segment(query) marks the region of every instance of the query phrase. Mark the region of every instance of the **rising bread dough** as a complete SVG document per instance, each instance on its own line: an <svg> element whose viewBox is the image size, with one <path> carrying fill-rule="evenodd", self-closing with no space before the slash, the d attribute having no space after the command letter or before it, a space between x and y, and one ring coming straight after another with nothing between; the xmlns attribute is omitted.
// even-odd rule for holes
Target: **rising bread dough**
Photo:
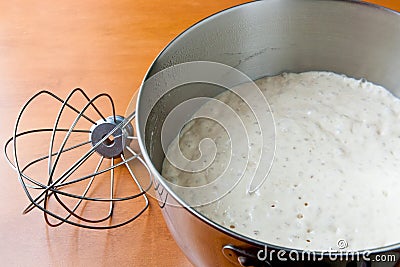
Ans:
<svg viewBox="0 0 400 267"><path fill-rule="evenodd" d="M329 72L308 72L297 74L284 74L255 81L270 104L275 121L276 131L276 152L271 170L264 184L253 195L246 192L248 181L246 177L225 197L216 202L197 208L204 215L225 227L242 234L268 243L293 248L316 250L337 249L337 240L346 240L350 250L369 249L400 242L400 101L385 89L364 80L357 80ZM165 178L175 183L187 186L197 186L210 182L220 174L228 161L228 153L224 153L229 137L221 126L209 120L199 119L188 124L180 133L180 149L185 156L192 159L198 157L198 145L200 140L207 137L213 139L219 152L211 169L196 173L190 173L178 170L168 160L164 161L162 173ZM225 92L216 97L238 112L245 123L252 124L253 117L247 116L250 110L242 105L232 93ZM177 138L168 148L168 155L173 158L179 150ZM255 168L251 157L246 171ZM253 128L248 135L257 135L257 129ZM257 149L258 143L252 143L253 149ZM211 108L206 104L201 109Z"/></svg>

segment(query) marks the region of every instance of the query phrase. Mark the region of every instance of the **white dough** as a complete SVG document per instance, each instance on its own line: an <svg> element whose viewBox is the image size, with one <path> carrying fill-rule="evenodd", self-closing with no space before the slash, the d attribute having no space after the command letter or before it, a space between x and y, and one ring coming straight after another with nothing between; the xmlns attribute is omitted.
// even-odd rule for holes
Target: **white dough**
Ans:
<svg viewBox="0 0 400 267"><path fill-rule="evenodd" d="M384 88L362 80L357 80L329 72L307 72L298 74L284 74L255 81L270 104L276 125L276 152L271 170L264 184L253 195L245 192L250 179L246 175L230 193L218 201L197 209L210 219L236 232L268 243L291 248L318 250L338 249L337 240L346 240L349 250L369 249L400 242L400 101ZM165 178L180 185L195 186L206 184L216 178L224 169L231 155L226 152L230 145L227 135L223 128L210 120L200 119L187 125L180 133L180 149L186 157L193 159L199 157L198 142L207 137L214 141L219 153L208 170L193 174L178 170L165 159L162 172ZM249 139L257 140L258 128L248 108L243 106L234 94L225 92L216 97L235 109L249 128ZM172 159L179 150L177 138L169 147L168 154ZM248 173L256 166L254 153L249 155ZM252 143L252 151L262 149L258 143ZM206 104L200 109L206 109L211 107Z"/></svg>

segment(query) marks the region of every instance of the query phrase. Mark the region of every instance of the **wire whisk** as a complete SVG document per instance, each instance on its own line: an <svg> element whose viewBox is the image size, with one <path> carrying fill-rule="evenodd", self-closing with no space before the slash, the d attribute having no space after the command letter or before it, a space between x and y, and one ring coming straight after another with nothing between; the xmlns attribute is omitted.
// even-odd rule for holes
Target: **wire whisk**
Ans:
<svg viewBox="0 0 400 267"><path fill-rule="evenodd" d="M131 122L135 117L135 113L129 115L125 118L116 114L114 102L108 94L103 93L91 98L80 88L76 88L69 93L65 100L50 92L45 90L38 92L25 103L17 117L13 135L6 143L4 147L5 157L18 174L18 178L26 195L31 203L24 209L23 214L28 213L36 208L43 211L45 221L49 225L55 227L65 223L81 227L93 229L107 229L119 227L135 220L150 206L146 193L151 187L153 182L150 171L137 148L137 140ZM32 122L29 110L35 107L32 103L43 101L35 104L47 105L48 101L57 101L60 105L56 118L49 127L43 127L32 129L23 129L22 124L23 119L26 115ZM29 150L30 154L39 154L36 158L23 161L20 154L25 150ZM146 183L141 180L134 174L137 168L143 169L146 173ZM111 115L107 117L103 115L100 106L111 111ZM36 144L40 144L38 148L42 153L33 153ZM48 147L43 147L42 142L48 138ZM78 102L83 106L78 108L74 103L78 96ZM38 122L42 122L45 116L35 118ZM39 169L44 173L37 175ZM32 177L30 170L37 176ZM67 122L68 127L62 127Z"/></svg>

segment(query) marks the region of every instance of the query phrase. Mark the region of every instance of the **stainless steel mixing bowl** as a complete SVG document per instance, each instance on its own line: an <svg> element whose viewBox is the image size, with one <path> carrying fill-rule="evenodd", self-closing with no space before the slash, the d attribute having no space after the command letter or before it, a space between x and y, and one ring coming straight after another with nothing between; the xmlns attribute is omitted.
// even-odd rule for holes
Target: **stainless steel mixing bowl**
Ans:
<svg viewBox="0 0 400 267"><path fill-rule="evenodd" d="M247 74L252 80L268 75L274 75L284 72L301 72L315 70L342 73L355 78L363 78L387 88L398 96L400 92L400 18L399 13L380 7L355 1L313 0L268 0L248 3L228 9L207 18L193 26L181 34L166 47L155 60L148 72L145 81L165 68L181 63L193 61L208 61L219 62L233 67ZM242 236L211 221L190 207L182 208L183 202L169 187L160 174L164 155L160 140L161 125L169 111L179 103L196 96L212 96L218 94L219 90L183 87L164 97L162 101L158 101L158 96L163 94L162 89L149 88L144 82L137 100L137 126L140 146L146 161L160 186L166 188L162 194L177 205L164 205L162 211L166 222L174 238L191 262L197 266L222 266L234 264L250 265L267 264L282 266L289 266L288 262L261 262L256 260L254 252L266 245L270 248L280 248ZM372 249L371 253L380 253L399 250L400 244L394 244L388 247Z"/></svg>

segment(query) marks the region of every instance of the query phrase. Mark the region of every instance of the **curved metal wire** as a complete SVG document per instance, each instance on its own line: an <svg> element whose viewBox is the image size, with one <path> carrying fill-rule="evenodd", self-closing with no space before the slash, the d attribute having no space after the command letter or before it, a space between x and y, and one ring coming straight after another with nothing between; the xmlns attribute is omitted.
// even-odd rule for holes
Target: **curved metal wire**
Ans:
<svg viewBox="0 0 400 267"><path fill-rule="evenodd" d="M53 168L49 176L48 183L46 187L32 202L24 212L25 214L27 209L31 209L32 204L33 205L42 198L48 198L48 191L52 188L58 184L63 183L67 179L94 154L95 148L107 139L117 128L110 132L110 134L106 136L101 140L94 146L83 156L79 160L73 164L73 166L63 173L57 180L53 182L53 178L54 172L60 157L61 153L60 153L66 144L74 128L83 114L89 106L93 105L94 101L103 96L106 96L106 94L100 94L95 97L89 101L79 113L72 124L60 147L60 148L53 166ZM14 151L16 148L16 139L14 142Z"/></svg>
<svg viewBox="0 0 400 267"><path fill-rule="evenodd" d="M114 120L115 122L115 112L113 102L110 97L106 94L101 94L96 96L87 103L77 116L68 131L59 149L58 153L54 162L53 166L51 166L51 156L54 143L56 129L61 118L64 109L66 105L73 95L77 92L81 92L85 97L85 98L89 99L85 93L81 89L77 88L72 91L67 97L61 107L55 122L53 129L52 136L50 140L49 159L48 169L49 173L47 186L45 190L41 192L41 193L36 199L37 202L41 197L44 193L44 209L48 210L47 209L47 202L49 191L50 186L55 186L58 182L53 182L53 178L55 170L61 156L61 152L64 148L73 130L82 116L89 106L95 106L93 102L103 96L108 96L112 103ZM73 172L67 170L61 177L56 179L61 183L67 179ZM93 152L87 153L87 157L84 157L82 160L73 171L76 171L92 154L93 156L94 150L92 148ZM49 222L47 217L47 213L44 214L47 223L52 226ZM60 204L62 203L57 196L56 198Z"/></svg>
<svg viewBox="0 0 400 267"><path fill-rule="evenodd" d="M38 92L25 103L17 117L13 136L5 143L4 152L7 161L16 171L20 182L31 204L24 210L24 214L35 208L43 210L45 220L48 225L55 227L65 223L81 227L93 229L108 229L118 227L133 221L143 213L149 206L149 201L145 194L151 187L153 183L149 168L139 154L130 149L129 142L137 138L133 136L122 136L128 140L128 145L123 150L133 155L126 158L121 154L121 162L116 163L114 158L110 158L110 166L100 170L105 158L101 157L92 173L72 180L67 179L95 153L95 149L106 140L116 131L129 125L131 120L135 117L134 113L117 125L97 143L93 145L84 154L59 176L54 176L62 154L90 144L90 140L66 147L72 133L91 134L90 130L74 129L80 119L84 118L92 124L97 125L95 121L84 114L91 106L104 121L107 120L95 104L96 100L103 98L107 98L110 105L114 122L117 123L116 118L114 102L108 94L100 94L90 99L82 89L76 88L69 94L65 100L46 90ZM18 132L21 120L27 108L31 103L42 95L49 96L62 103L52 128L44 128ZM49 150L47 155L31 160L24 166L20 165L17 146L17 140L22 137L45 132L51 133ZM115 197L115 168L126 166L139 192L125 197ZM142 196L144 201L143 207L129 218L117 223L113 223L112 217L114 213L115 203L134 199ZM90 197L89 192L97 176L110 172L110 188L109 197ZM95 219L77 213L80 206L82 211L88 202L109 202L109 208L106 215ZM25 173L31 167L44 160L48 160L48 175L46 185ZM146 168L150 180L149 185L143 188L128 163L135 159ZM69 129L59 129L58 125L67 107L78 114ZM69 103L72 97L78 93L87 101L83 108L79 110ZM73 194L62 190L84 181L88 181L81 194ZM62 216L49 209L49 201L52 196L66 213ZM53 152L55 139L58 132L67 132L57 152ZM78 200L71 208L60 198L61 195L68 198ZM13 162L8 154L8 147L12 144ZM36 190L41 192L35 197L32 196L30 190ZM53 217L57 222L51 222L49 217ZM104 224L109 219L109 225ZM102 223L102 225L95 224Z"/></svg>
<svg viewBox="0 0 400 267"><path fill-rule="evenodd" d="M71 99L74 94L78 92L82 94L89 103L86 105L84 110L79 113L74 123L78 121L83 114L87 107L92 106L102 118L105 122L106 119L94 104L94 99L92 102L84 91L79 88L75 88L77 89L72 90L70 94L66 98L61 106L54 124L52 134L50 141L49 154L52 155L54 143L56 131L64 110L67 105L69 100ZM50 179L53 176L54 170L57 164L57 160L58 160L61 154L60 152L57 156L56 161L53 166L51 165L52 157L53 156L48 157L48 170ZM103 96L107 97L111 104L114 121L116 121L115 108L114 102L111 97L107 94L103 94L96 96L95 100ZM70 133L68 132L67 136L64 138L65 142L69 139ZM70 128L74 129L74 125Z"/></svg>
<svg viewBox="0 0 400 267"><path fill-rule="evenodd" d="M22 168L21 173L22 176L29 181L34 184L38 185L40 187L32 187L31 185L27 185L27 186L35 189L39 189L43 187L44 185L36 181L28 176L24 173L28 168L37 163L48 158L48 155L34 160L30 162ZM5 144L3 153L7 161L12 168L16 171L17 171L16 167L15 167L7 153L8 146L14 141L14 137L10 137ZM43 129L39 129L31 130L19 133L16 137L20 137L28 134L44 132L49 132L53 130L44 128ZM78 144L63 150L62 153L67 152L71 150L82 146L90 143L90 141L89 141L79 144ZM90 133L90 131L86 130L75 130L72 132ZM62 131L67 133L68 129L57 129L57 131ZM57 154L58 153L53 153L53 156Z"/></svg>
<svg viewBox="0 0 400 267"><path fill-rule="evenodd" d="M57 200L69 214L65 217L64 216L64 220L68 220L71 216L73 216L77 218L86 222L96 223L97 222L101 222L106 220L111 217L112 212L109 212L108 216L102 219L98 220L89 220L82 217L76 215L75 212L78 207L79 207L83 200L84 199L81 199L77 202L72 210L62 201L61 200L58 196L56 192L54 195ZM64 223L64 221L60 221L60 222L56 224L52 224L49 220L47 215L45 212L45 219L47 223L53 227L59 226L60 225ZM89 181L89 182L82 195L85 196L89 190L94 180L95 176ZM105 157L101 157L101 158L98 164L97 164L95 172L97 172L101 165Z"/></svg>

